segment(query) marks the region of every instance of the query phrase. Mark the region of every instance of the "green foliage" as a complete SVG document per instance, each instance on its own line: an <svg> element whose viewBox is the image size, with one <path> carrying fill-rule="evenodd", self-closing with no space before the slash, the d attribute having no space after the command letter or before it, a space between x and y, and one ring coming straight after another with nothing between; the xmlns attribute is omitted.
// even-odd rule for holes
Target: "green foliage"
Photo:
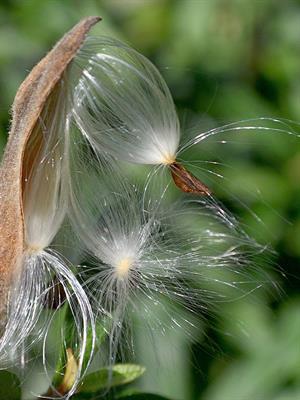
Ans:
<svg viewBox="0 0 300 400"><path fill-rule="evenodd" d="M74 320L66 303L63 307L56 311L55 316L50 328L48 336L49 337L53 336L57 338L61 335L61 329L65 329L65 333L62 337L64 342L56 343L56 346L59 350L59 355L56 354L57 364L55 370L56 371L52 380L53 387L58 387L63 378L67 363L66 349L73 348L72 340L74 333ZM97 352L106 337L106 330L108 323L105 319L102 323L98 320L95 325L96 341L94 341L91 327L89 327L86 344L86 349L82 367L83 371L87 368L90 362L90 358L92 351Z"/></svg>
<svg viewBox="0 0 300 400"><path fill-rule="evenodd" d="M159 395L147 393L135 393L137 394L133 394L126 396L118 396L117 399L128 400L169 400L165 397L163 397Z"/></svg>
<svg viewBox="0 0 300 400"><path fill-rule="evenodd" d="M20 382L16 375L13 374L7 371L0 371L0 399L11 400L20 400L21 398L21 391Z"/></svg>
<svg viewBox="0 0 300 400"><path fill-rule="evenodd" d="M145 372L145 368L138 365L130 364L117 364L110 368L103 368L97 371L86 376L84 380L82 385L79 390L84 393L91 393L100 391L108 388L126 384L130 383L135 380L139 377Z"/></svg>
<svg viewBox="0 0 300 400"><path fill-rule="evenodd" d="M300 327L299 301L284 306L279 315L278 319L273 319L268 310L262 308L258 311L254 305L244 304L231 308L232 316L230 323L234 325L237 315L244 331L232 326L232 336L230 340L234 346L238 346L241 354L238 360L228 365L221 377L215 381L214 385L209 389L204 397L205 400L218 400L240 398L244 400L259 399L272 400L283 395L286 391L285 387L289 387L290 396L299 389L293 387L300 378L300 349L299 345L300 335L299 325ZM289 397L296 400L298 397Z"/></svg>
<svg viewBox="0 0 300 400"><path fill-rule="evenodd" d="M93 33L111 35L122 38L156 62L170 86L179 114L189 120L197 133L228 122L265 116L295 120L292 129L299 134L300 96L300 63L299 48L300 26L300 1L196 0L88 0L84 1L30 0L23 2L12 0L0 4L0 82L1 96L0 119L0 151L4 148L9 122L9 110L16 90L28 71L59 37L84 15L101 15L104 21L93 29ZM198 160L205 156L223 163L212 171L226 177L213 187L214 193L237 215L250 233L257 239L275 248L274 265L279 264L282 272L273 272L272 277L284 291L284 296L273 290L273 297L266 291L254 292L255 303L242 294L229 304L221 304L220 312L209 310L207 321L194 324L200 328L194 335L198 341L192 358L182 337L156 337L156 350L146 345L143 333L137 332L138 352L143 366L143 358L147 360L147 372L134 385L144 391L158 393L177 400L298 400L300 396L299 312L300 302L295 295L299 293L300 237L300 140L294 141L286 135L252 133L206 141L188 154L189 160ZM58 355L56 383L61 380L65 364L65 346L57 345L57 335L64 319L62 309L53 323L53 332L48 338L53 341L53 357ZM0 372L0 399L14 400L20 398L19 380L10 373ZM83 388L103 389L109 371L104 369L87 376ZM121 392L114 395L121 399L164 399L157 395L134 393L122 396ZM115 370L112 378L117 382L126 383L130 377L124 372ZM96 398L97 393L82 393L74 395L74 399ZM260 217L255 218L237 202L237 197ZM180 361L173 362L171 348L180 349ZM163 366L172 366L169 371L148 355L156 352ZM99 347L104 338L103 326L98 326ZM202 289L215 289L217 284L206 287L202 284ZM219 145L222 139L228 139L226 146ZM232 288L224 286L223 291L229 293ZM254 273L250 284L255 287ZM211 331L212 320L217 332ZM266 268L264 263L256 268ZM219 278L209 271L211 277Z"/></svg>

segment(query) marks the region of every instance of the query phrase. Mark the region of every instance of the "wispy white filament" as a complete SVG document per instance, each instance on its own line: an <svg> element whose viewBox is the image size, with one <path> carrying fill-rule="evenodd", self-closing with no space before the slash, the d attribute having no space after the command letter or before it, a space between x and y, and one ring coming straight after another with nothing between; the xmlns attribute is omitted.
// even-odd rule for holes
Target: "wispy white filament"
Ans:
<svg viewBox="0 0 300 400"><path fill-rule="evenodd" d="M74 393L83 374L83 360L85 356L88 366L87 343L88 330L91 334L92 345L89 350L92 357L94 336L94 319L88 297L71 268L70 264L50 248L55 237L58 233L66 216L67 205L69 201L69 183L68 179L69 163L69 153L68 93L65 83L65 79L61 79L45 106L26 147L23 171L23 203L25 240L21 274L15 277L14 284L10 291L7 314L8 320L4 333L0 340L0 367L4 368L16 364L24 368L31 358L31 350L38 345L43 345L45 374L50 373L45 355L47 351L47 334L51 326L55 309L60 308L67 302L74 322L73 346L72 350L75 354L78 365L78 371L71 386L64 398L68 398ZM51 375L49 375L49 385L51 385Z"/></svg>
<svg viewBox="0 0 300 400"><path fill-rule="evenodd" d="M150 61L129 47L116 40L104 37L100 38L88 38L75 59L69 71L71 84L75 85L74 96L74 103L72 112L76 122L83 134L100 153L108 153L119 159L142 164L169 164L175 160L180 138L179 124L173 101L168 88L160 74Z"/></svg>
<svg viewBox="0 0 300 400"><path fill-rule="evenodd" d="M236 133L238 134L250 132L262 134L285 133L297 136L290 126L290 121L283 121L272 118L260 118L242 121L211 129L207 131L198 126L190 140L183 139L184 143L180 143L181 131L176 111L168 88L163 78L153 64L143 56L128 46L114 39L103 37L87 38L69 69L69 84L72 88L73 98L72 117L83 135L102 158L109 155L121 160L139 164L170 165L176 160L185 163L185 157L184 152L199 143L203 146L205 141L213 138L223 144L228 143L228 138L220 139L226 134ZM214 163L215 156L204 165L198 162L200 176L205 175L205 182L217 174L207 168L209 162Z"/></svg>
<svg viewBox="0 0 300 400"><path fill-rule="evenodd" d="M147 301L160 305L170 322L177 329L188 324L192 327L195 316L219 301L228 300L221 286L232 288L237 296L244 296L259 285L250 283L246 266L251 270L253 257L263 249L238 228L237 224L211 202L203 200L187 200L165 207L163 196L154 208L144 209L141 195L115 173L114 179L106 172L101 179L95 179L90 169L80 169L80 175L84 185L79 186L74 178L74 201L71 213L73 225L90 258L89 264L79 268L98 318L109 316L112 320L109 340L110 344L110 362L114 362L121 342L126 338L124 327L128 322L128 314L135 313L147 320ZM177 308L187 310L189 317L183 322L179 313L172 313ZM169 309L161 299L171 302ZM86 202L82 201L85 196L90 200Z"/></svg>
<svg viewBox="0 0 300 400"><path fill-rule="evenodd" d="M9 301L9 318L5 332L0 342L0 362L2 367L14 365L25 366L30 359L30 350L36 346L43 344L44 351L47 351L46 343L48 330L50 329L55 309L63 306L65 302L68 302L74 322L74 332L72 340L74 347L78 353L78 371L72 387L66 397L70 397L75 390L83 373L82 366L86 350L88 329L94 329L94 320L88 297L73 273L60 256L50 250L44 250L34 254L24 254L22 274L20 278L12 288ZM62 290L64 294L63 299L58 295ZM47 363L45 359L45 368L47 373ZM41 317L43 322L39 324ZM93 348L89 349L92 353Z"/></svg>
<svg viewBox="0 0 300 400"><path fill-rule="evenodd" d="M25 238L27 246L34 251L42 250L51 244L60 227L65 216L68 199L68 186L67 182L68 160L68 150L66 144L68 130L67 111L68 104L67 99L67 89L63 78L58 84L55 91L46 104L27 145L25 165L23 172L24 188L23 202L24 206L25 230Z"/></svg>
<svg viewBox="0 0 300 400"><path fill-rule="evenodd" d="M180 128L175 108L168 88L156 68L145 58L132 49L115 40L106 38L88 38L48 101L26 149L23 174L25 235L25 247L22 271L10 293L7 328L0 340L0 365L6 366L16 359L25 364L33 346L41 342L45 343L54 312L51 308L51 300L57 296L57 287L62 287L65 298L58 298L59 307L68 302L74 321L76 334L74 343L79 369L73 385L66 397L70 397L75 391L83 371L83 358L86 350L88 330L91 326L93 341L95 332L94 317L110 319L109 340L109 364L116 360L119 343L123 341L128 314L136 313L147 319L149 301L159 306L169 319L171 326L192 328L195 317L213 304L227 300L225 288L232 288L236 296L243 296L263 283L263 278L256 283L248 279L247 269L254 267L253 258L264 249L246 235L232 216L210 196L189 200L185 198L172 204L166 201L166 187L158 193L146 194L149 184L141 192L129 183L117 168L117 159L137 164L168 165L173 163L180 153L220 133L247 131L265 128L251 123L240 126L232 124L196 135L179 148ZM71 223L83 262L75 268L53 249L55 240L67 218ZM184 309L184 318L173 310ZM207 171L215 176L222 177L213 171ZM150 177L157 176L158 167ZM284 131L284 127L278 126L277 131ZM39 321L44 313L43 322L40 326Z"/></svg>

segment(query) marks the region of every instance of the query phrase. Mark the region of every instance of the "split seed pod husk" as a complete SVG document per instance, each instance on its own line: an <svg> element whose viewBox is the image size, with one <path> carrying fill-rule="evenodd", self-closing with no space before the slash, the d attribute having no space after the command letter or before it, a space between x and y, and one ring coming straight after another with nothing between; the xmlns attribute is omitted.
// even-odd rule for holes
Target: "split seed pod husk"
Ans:
<svg viewBox="0 0 300 400"><path fill-rule="evenodd" d="M21 85L16 95L12 109L12 119L9 137L0 169L0 333L6 325L6 312L11 284L18 278L21 271L23 254L25 249L24 232L23 193L24 189L23 174L24 169L31 169L33 162L30 157L26 156L28 142L46 103L54 92L57 85L67 67L78 51L91 27L102 18L96 17L89 17L82 20L58 42L55 46L33 69ZM31 149L30 154L34 154L36 149Z"/></svg>

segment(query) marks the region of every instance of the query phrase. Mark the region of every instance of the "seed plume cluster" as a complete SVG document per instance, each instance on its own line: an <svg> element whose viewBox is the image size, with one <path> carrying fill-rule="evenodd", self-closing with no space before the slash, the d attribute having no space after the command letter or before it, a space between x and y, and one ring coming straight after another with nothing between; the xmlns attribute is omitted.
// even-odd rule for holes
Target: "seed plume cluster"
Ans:
<svg viewBox="0 0 300 400"><path fill-rule="evenodd" d="M17 94L10 136L0 172L0 283L1 309L0 368L7 368L16 365L25 367L31 361L34 345L42 345L43 363L51 382L47 354L47 337L56 314L65 307L74 324L72 343L65 346L75 355L77 366L76 378L67 389L52 387L52 394L68 398L75 392L98 348L97 323L105 323L106 341L99 345L103 363L113 365L119 357L125 357L128 343L128 325L133 315L147 323L149 301L157 306L166 318L148 329L163 329L166 323L191 335L196 318L215 304L227 300L225 287L232 287L240 297L249 291L248 271L255 267L253 260L263 249L243 231L236 219L213 197L211 189L190 172L178 155L187 147L181 145L182 136L178 117L169 89L155 66L141 54L115 39L104 37L86 37L86 32L100 19L92 17L79 22L34 69ZM133 165L138 174L147 164L150 172L147 178L135 179L127 172ZM159 169L167 172L166 184L155 184ZM195 138L194 145L205 139L204 135Z"/></svg>

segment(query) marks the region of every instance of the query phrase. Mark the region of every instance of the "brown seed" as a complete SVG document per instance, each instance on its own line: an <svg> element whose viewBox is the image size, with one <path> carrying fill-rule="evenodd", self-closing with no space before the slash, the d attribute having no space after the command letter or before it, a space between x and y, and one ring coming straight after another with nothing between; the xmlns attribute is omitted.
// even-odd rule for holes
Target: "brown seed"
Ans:
<svg viewBox="0 0 300 400"><path fill-rule="evenodd" d="M29 157L25 157L26 146L42 112L44 105L62 76L65 70L76 54L92 26L102 18L96 17L88 17L81 21L58 42L55 46L32 70L20 87L16 95L12 109L12 119L9 137L0 169L0 332L5 325L7 302L10 285L18 278L21 268L24 249L24 225L22 195L22 178L25 158L28 167L33 164Z"/></svg>
<svg viewBox="0 0 300 400"><path fill-rule="evenodd" d="M172 177L174 182L178 188L184 192L196 194L201 195L210 195L211 191L197 178L193 174L189 172L178 162L175 162L169 165L171 172Z"/></svg>

